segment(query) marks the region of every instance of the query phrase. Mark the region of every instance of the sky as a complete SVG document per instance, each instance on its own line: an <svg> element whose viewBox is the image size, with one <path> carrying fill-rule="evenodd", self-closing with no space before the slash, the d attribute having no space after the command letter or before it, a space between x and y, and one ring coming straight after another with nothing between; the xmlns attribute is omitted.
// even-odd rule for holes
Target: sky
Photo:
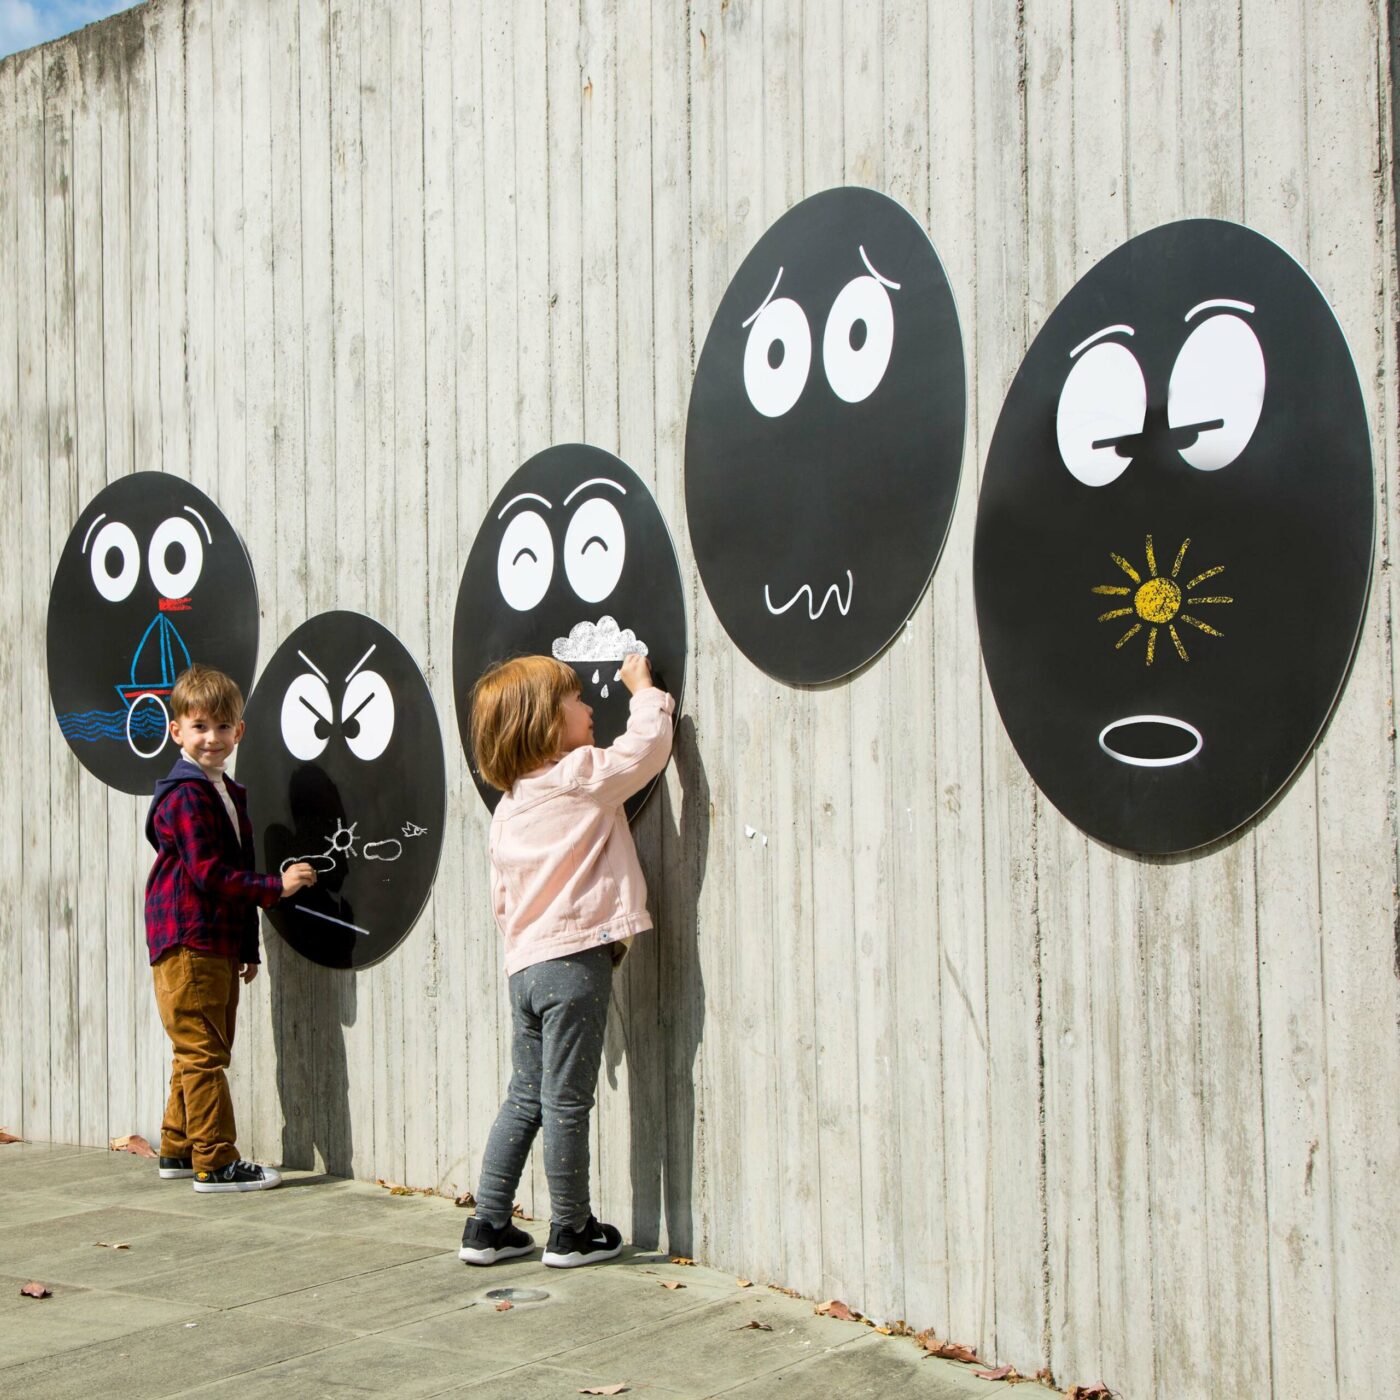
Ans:
<svg viewBox="0 0 1400 1400"><path fill-rule="evenodd" d="M80 28L121 10L132 8L139 0L0 0L0 58L28 48Z"/></svg>

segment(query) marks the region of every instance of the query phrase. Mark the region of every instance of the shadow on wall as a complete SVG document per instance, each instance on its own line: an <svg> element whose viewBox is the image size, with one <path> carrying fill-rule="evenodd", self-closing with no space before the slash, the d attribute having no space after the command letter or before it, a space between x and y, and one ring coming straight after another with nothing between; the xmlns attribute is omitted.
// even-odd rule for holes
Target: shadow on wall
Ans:
<svg viewBox="0 0 1400 1400"><path fill-rule="evenodd" d="M616 1069L625 1056L628 1072L632 1214L629 1239L638 1247L651 1250L660 1244L663 1209L668 1250L688 1256L694 1253L693 1180L696 1151L695 1062L703 1031L705 1003L698 947L698 910L708 848L710 791L700 759L693 721L686 715L676 725L672 759L682 793L678 818L663 780L635 830L656 925L654 934L637 939L614 986L616 1016L610 1016L604 1058L610 1085L616 1086Z"/></svg>
<svg viewBox="0 0 1400 1400"><path fill-rule="evenodd" d="M283 1118L281 1164L296 1170L321 1170L339 1176L353 1176L353 1142L345 1028L355 1023L357 1011L356 975L351 971L320 967L295 952L270 925L265 925L264 949L270 983L272 1032L276 1057L276 1083Z"/></svg>

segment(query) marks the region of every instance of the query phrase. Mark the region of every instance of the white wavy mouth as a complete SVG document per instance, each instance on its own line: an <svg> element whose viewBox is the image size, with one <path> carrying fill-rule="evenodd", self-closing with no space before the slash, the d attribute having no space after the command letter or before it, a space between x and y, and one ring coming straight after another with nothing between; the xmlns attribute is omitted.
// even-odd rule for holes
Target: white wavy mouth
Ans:
<svg viewBox="0 0 1400 1400"><path fill-rule="evenodd" d="M809 620L816 621L822 616L829 602L834 598L838 609L843 617L849 613L853 594L853 576L849 568L846 572L847 582L846 593L843 601L839 585L833 584L829 586L819 606L815 604L815 597L810 584L803 584L782 606L775 606L772 600L769 585L765 584L764 591L766 605L770 613L777 616L790 610L802 595L806 594Z"/></svg>
<svg viewBox="0 0 1400 1400"><path fill-rule="evenodd" d="M1119 762L1133 766L1152 767L1168 767L1183 763L1196 756L1203 749L1203 736L1200 730L1187 722L1170 716L1151 714L1125 716L1105 726L1098 736L1098 744L1105 754ZM1144 757L1126 753L1112 746L1109 738L1117 731L1124 730L1137 725L1149 725L1164 726L1181 731L1183 748L1181 753L1168 756Z"/></svg>

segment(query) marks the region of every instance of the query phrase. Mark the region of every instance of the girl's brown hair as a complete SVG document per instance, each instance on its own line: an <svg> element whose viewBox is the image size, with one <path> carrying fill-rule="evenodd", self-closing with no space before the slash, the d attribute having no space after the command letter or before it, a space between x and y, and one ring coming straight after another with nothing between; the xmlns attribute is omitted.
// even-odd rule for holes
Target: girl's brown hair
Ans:
<svg viewBox="0 0 1400 1400"><path fill-rule="evenodd" d="M521 776L558 758L563 729L563 701L581 691L580 679L570 667L546 655L529 655L508 660L492 668L477 681L471 695L471 741L477 769L483 780L506 793Z"/></svg>
<svg viewBox="0 0 1400 1400"><path fill-rule="evenodd" d="M243 697L237 683L224 672L195 662L177 678L170 695L169 712L172 719L179 719L189 714L201 713L216 723L239 723L243 710Z"/></svg>

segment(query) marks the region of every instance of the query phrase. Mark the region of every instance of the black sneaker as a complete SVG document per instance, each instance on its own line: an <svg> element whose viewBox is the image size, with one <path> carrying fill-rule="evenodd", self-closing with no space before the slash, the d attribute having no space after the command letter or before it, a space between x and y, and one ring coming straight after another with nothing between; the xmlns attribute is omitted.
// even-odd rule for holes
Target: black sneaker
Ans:
<svg viewBox="0 0 1400 1400"><path fill-rule="evenodd" d="M221 1168L211 1171L202 1170L194 1172L193 1191L202 1193L219 1192L242 1192L275 1188L281 1183L280 1174L275 1170L239 1158Z"/></svg>
<svg viewBox="0 0 1400 1400"><path fill-rule="evenodd" d="M505 1259L527 1255L536 1248L535 1241L528 1233L509 1222L500 1227L494 1227L483 1217L473 1216L466 1222L459 1257L462 1261L475 1265L489 1265Z"/></svg>
<svg viewBox="0 0 1400 1400"><path fill-rule="evenodd" d="M614 1226L598 1222L591 1214L583 1229L573 1229L553 1222L543 1260L544 1265L559 1268L577 1267L616 1257L621 1252L622 1242L620 1231Z"/></svg>
<svg viewBox="0 0 1400 1400"><path fill-rule="evenodd" d="M163 1179L190 1178L194 1176L191 1157L172 1157L160 1156L158 1178Z"/></svg>

